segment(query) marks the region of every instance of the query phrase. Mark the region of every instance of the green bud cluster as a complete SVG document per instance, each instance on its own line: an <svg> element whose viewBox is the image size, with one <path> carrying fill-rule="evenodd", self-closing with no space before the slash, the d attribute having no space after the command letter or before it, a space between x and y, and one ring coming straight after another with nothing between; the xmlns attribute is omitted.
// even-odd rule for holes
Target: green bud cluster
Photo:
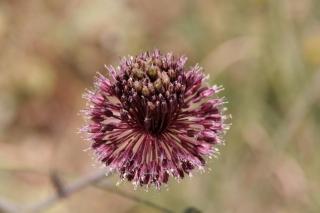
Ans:
<svg viewBox="0 0 320 213"><path fill-rule="evenodd" d="M132 87L137 93L142 95L148 98L153 95L162 93L163 95L169 88L169 93L174 91L174 84L176 88L180 88L177 82L175 83L173 82L177 80L176 75L174 69L170 68L168 64L164 59L160 58L150 58L145 59L137 58L132 65L128 67L125 73L127 79L127 86L130 91Z"/></svg>

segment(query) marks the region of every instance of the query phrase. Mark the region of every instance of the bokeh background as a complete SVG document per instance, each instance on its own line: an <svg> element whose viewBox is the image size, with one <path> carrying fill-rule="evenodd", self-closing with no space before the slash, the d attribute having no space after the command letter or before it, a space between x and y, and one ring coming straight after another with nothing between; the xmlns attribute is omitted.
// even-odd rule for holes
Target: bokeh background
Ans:
<svg viewBox="0 0 320 213"><path fill-rule="evenodd" d="M152 51L155 46L163 52L172 52L176 55L188 55L187 67L199 64L206 69L211 84L224 85L225 89L221 94L229 99L228 110L233 116L231 129L225 136L226 146L220 148L221 154L218 160L210 162L211 171L177 182L171 178L168 188L161 191L151 190L147 193L142 190L133 191L133 186L128 183L116 188L117 176L108 177L107 181L115 188L166 207L175 212L182 212L190 206L204 212L244 213L269 212L279 213L290 212L320 212L320 206L320 5L320 0L177 0L173 1L139 0L44 0L0 0L0 199L4 202L11 202L27 205L38 202L55 192L49 175L55 170L66 184L88 174L97 172L99 167L94 167L91 152L82 152L89 146L89 142L82 140L76 129L85 123L78 112L85 107L86 101L81 97L85 89L93 87L92 78L98 71L106 74L105 64L118 65L119 56L134 55L147 50ZM78 213L95 212L135 213L142 212L161 212L143 204L107 191L90 186L48 207L44 212Z"/></svg>

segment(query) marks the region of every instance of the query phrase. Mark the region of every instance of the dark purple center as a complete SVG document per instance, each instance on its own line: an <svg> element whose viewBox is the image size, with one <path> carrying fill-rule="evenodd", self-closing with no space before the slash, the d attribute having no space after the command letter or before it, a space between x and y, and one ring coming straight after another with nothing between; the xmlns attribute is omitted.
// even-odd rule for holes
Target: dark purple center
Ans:
<svg viewBox="0 0 320 213"><path fill-rule="evenodd" d="M128 113L140 126L145 132L155 134L161 134L173 123L177 120L182 106L184 102L184 95L187 85L186 74L185 76L184 66L180 66L175 60L171 60L170 63L160 58L150 56L145 58L137 57L133 64L126 64L121 70L116 77L116 82L112 87L112 92L120 100L124 110L120 113L123 118Z"/></svg>

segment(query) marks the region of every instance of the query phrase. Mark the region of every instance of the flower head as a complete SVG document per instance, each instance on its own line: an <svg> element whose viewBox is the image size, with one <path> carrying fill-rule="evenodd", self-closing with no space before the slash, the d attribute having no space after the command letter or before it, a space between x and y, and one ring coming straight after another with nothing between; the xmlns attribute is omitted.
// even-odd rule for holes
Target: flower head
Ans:
<svg viewBox="0 0 320 213"><path fill-rule="evenodd" d="M125 179L133 183L135 190L138 185L147 187L154 186L158 189L168 181L170 175L177 179L183 179L185 174L192 176L192 171L203 170L206 165L205 157L216 157L218 150L215 145L225 144L221 138L225 132L229 128L229 124L224 124L224 120L231 117L231 115L222 115L226 108L220 107L225 103L225 98L212 99L197 105L198 102L209 99L222 90L222 86L207 87L203 84L206 78L201 68L197 65L186 72L185 67L186 57L182 56L177 59L170 53L163 55L156 48L153 53L145 52L136 57L122 58L118 70L110 66L106 66L110 74L110 79L100 74L94 79L95 90L87 92L84 96L88 101L88 107L82 111L85 118L93 122L80 130L87 133L87 138L93 141L91 147L93 149L98 161L109 167L110 171L120 173L119 183Z"/></svg>

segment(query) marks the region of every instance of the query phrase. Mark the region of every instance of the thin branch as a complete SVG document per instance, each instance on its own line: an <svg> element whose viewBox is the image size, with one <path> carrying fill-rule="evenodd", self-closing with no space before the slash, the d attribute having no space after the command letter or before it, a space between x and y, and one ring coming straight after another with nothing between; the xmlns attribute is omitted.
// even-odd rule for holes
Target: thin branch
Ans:
<svg viewBox="0 0 320 213"><path fill-rule="evenodd" d="M16 204L11 202L12 201L5 200L4 198L0 198L0 213L2 212L9 213L20 212L18 211L22 208L20 206Z"/></svg>
<svg viewBox="0 0 320 213"><path fill-rule="evenodd" d="M108 170L109 169L104 169L96 173L89 175L74 182L69 185L65 186L63 190L64 190L65 196L67 196L97 181L103 177L104 177ZM58 194L60 193L55 193L44 200L40 202L38 202L28 207L23 211L25 212L39 212L47 208L58 201L63 198Z"/></svg>
<svg viewBox="0 0 320 213"><path fill-rule="evenodd" d="M125 192L115 189L108 184L104 183L94 182L93 185L100 189L104 190L117 194L121 196L137 202L140 203L144 204L160 211L167 213L176 213L171 210L164 207L158 205L154 203L147 200L142 199L134 195L129 194Z"/></svg>
<svg viewBox="0 0 320 213"><path fill-rule="evenodd" d="M67 194L65 190L65 185L59 176L57 172L56 173L55 171L51 173L51 180L56 190L57 194L61 197L66 197L67 195Z"/></svg>
<svg viewBox="0 0 320 213"><path fill-rule="evenodd" d="M107 184L99 182L105 175L108 171L108 169L104 169L94 174L89 175L78 180L68 185L64 186L59 177L56 173L51 173L51 177L53 181L54 186L58 188L57 192L53 194L44 200L36 203L25 208L22 207L0 199L0 213L2 209L5 212L26 212L33 213L42 211L60 200L81 189L89 185L95 186L95 187L112 192L121 196L146 205L163 212L168 213L176 213L166 208L161 206L160 206L152 202L145 200L133 195L127 194L128 193L113 188ZM32 170L24 170L19 171L20 172L32 172ZM63 197L62 195L61 191L63 193Z"/></svg>

